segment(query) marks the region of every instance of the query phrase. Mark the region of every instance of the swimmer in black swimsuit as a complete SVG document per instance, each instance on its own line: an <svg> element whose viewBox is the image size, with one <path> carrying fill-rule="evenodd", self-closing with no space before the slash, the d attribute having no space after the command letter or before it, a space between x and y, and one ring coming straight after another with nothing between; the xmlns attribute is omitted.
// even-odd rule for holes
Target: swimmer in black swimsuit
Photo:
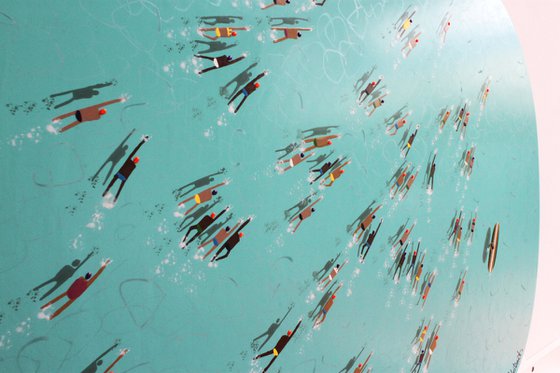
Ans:
<svg viewBox="0 0 560 373"><path fill-rule="evenodd" d="M106 197L105 196L116 181L118 179L122 181L117 192L113 200L113 203L116 203L121 192L126 182L132 173L135 169L139 161L139 158L134 156L141 146L149 140L149 136L143 136L142 140L132 152L128 158L124 163L119 170L114 176L112 180L108 185L104 192L103 191L102 197Z"/></svg>
<svg viewBox="0 0 560 373"><path fill-rule="evenodd" d="M218 69L232 65L246 58L246 54L242 54L241 56L235 59L230 55L224 55L217 57L212 57L201 55L195 55L195 57L212 61L214 66L204 69L198 72L199 76L200 75L212 70Z"/></svg>

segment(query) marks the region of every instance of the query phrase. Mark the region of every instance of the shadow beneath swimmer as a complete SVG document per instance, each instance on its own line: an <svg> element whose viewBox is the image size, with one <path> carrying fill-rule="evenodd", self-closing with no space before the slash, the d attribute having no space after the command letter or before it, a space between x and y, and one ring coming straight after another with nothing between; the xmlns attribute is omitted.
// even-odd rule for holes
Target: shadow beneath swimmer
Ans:
<svg viewBox="0 0 560 373"><path fill-rule="evenodd" d="M328 260L322 268L318 271L316 271L312 272L312 276L315 281L318 281L325 275L330 271L336 261L341 256L341 252L340 252L333 258Z"/></svg>
<svg viewBox="0 0 560 373"><path fill-rule="evenodd" d="M294 307L294 303L291 303L288 308L288 310L281 319L277 317L276 321L271 324L265 332L258 336L254 338L252 342L252 346L254 351L260 351L262 348L270 339L272 337ZM257 349L257 341L264 337L266 337Z"/></svg>
<svg viewBox="0 0 560 373"><path fill-rule="evenodd" d="M487 263L486 262L488 255L488 248L490 245L492 233L491 228L488 228L485 239L484 244L483 252L482 253L482 257L483 263Z"/></svg>
<svg viewBox="0 0 560 373"><path fill-rule="evenodd" d="M309 319L313 319L317 317L325 305L331 297L333 293L333 289L338 283L338 281L334 281L330 286L319 301L313 310L308 313L308 315Z"/></svg>
<svg viewBox="0 0 560 373"><path fill-rule="evenodd" d="M366 217L372 214L373 212L373 206L376 202L376 200L372 200L372 201L367 207L353 222L346 226L346 230L349 234L351 232L355 225L359 224L361 222L366 219Z"/></svg>
<svg viewBox="0 0 560 373"><path fill-rule="evenodd" d="M365 349L365 345L364 347L363 345L359 353L356 355L350 358L350 359L347 363L338 373L349 373L352 368L361 355Z"/></svg>
<svg viewBox="0 0 560 373"><path fill-rule="evenodd" d="M206 205L197 209L193 212L185 216L177 228L177 232L181 232L193 224L201 218L206 214L213 208L222 201L222 197L218 196L212 203L213 204Z"/></svg>
<svg viewBox="0 0 560 373"><path fill-rule="evenodd" d="M291 212L296 209L296 213L306 208L312 201L312 197L316 195L318 193L314 191L314 192L300 201L295 204L295 205L284 211L284 215L286 220L291 220L295 215Z"/></svg>
<svg viewBox="0 0 560 373"><path fill-rule="evenodd" d="M106 184L110 176L112 176L114 169L121 161L126 155L126 153L129 147L126 143L131 136L135 131L134 128L115 149L104 162L93 176L89 179L93 188L96 185L99 175L104 168L110 163L110 167L105 178L102 183L102 186Z"/></svg>
<svg viewBox="0 0 560 373"><path fill-rule="evenodd" d="M82 369L81 373L93 373L97 372L98 367L100 367L103 363L103 359L107 354L113 350L118 347L119 343L117 340L114 344L101 354L91 363L83 370Z"/></svg>
<svg viewBox="0 0 560 373"><path fill-rule="evenodd" d="M331 133L331 129L338 128L340 127L338 126L324 126L322 127L317 127L309 129L303 130L300 133L301 137L305 139L311 138L314 137L327 135ZM308 133L310 134L305 134Z"/></svg>
<svg viewBox="0 0 560 373"><path fill-rule="evenodd" d="M284 25L296 25L300 23L300 21L309 21L309 19L307 18L291 17L268 17L268 21L271 27L276 27Z"/></svg>
<svg viewBox="0 0 560 373"><path fill-rule="evenodd" d="M235 47L239 44L235 43L227 45L229 44L222 41L214 41L196 40L192 40L191 45L193 50L197 48L200 44L205 45L207 49L198 51L199 54L204 54L216 52L221 51Z"/></svg>
<svg viewBox="0 0 560 373"><path fill-rule="evenodd" d="M65 106L77 100L86 99L99 95L99 89L101 89L109 86L113 86L117 84L117 81L113 79L112 81L97 84L85 87L53 94L49 95L44 101L50 111L50 109L52 104L54 104L55 97L70 95L72 96L68 100L58 104L54 106L54 110L64 106Z"/></svg>
<svg viewBox="0 0 560 373"><path fill-rule="evenodd" d="M199 23L203 23L207 25L213 26L219 24L230 24L234 23L237 20L243 20L243 16L200 16L196 18L199 20Z"/></svg>
<svg viewBox="0 0 560 373"><path fill-rule="evenodd" d="M236 76L223 86L219 87L219 94L223 97L229 100L232 98L235 93L249 82L253 76L251 70L257 66L259 62L255 62L252 64ZM231 90L228 88L235 83L235 88Z"/></svg>
<svg viewBox="0 0 560 373"><path fill-rule="evenodd" d="M173 193L175 196L176 200L184 197L196 189L208 185L215 180L213 176L217 176L226 173L226 169L222 167L221 169L216 172L200 178L194 181L188 183L174 190ZM184 189L189 189L185 191Z"/></svg>

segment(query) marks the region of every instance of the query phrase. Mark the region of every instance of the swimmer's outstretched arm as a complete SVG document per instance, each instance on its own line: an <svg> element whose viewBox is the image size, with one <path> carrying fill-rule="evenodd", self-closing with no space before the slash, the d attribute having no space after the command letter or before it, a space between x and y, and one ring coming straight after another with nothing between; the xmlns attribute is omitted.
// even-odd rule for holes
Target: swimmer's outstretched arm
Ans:
<svg viewBox="0 0 560 373"><path fill-rule="evenodd" d="M128 158L129 160L133 160L134 156L141 147L143 145L149 140L149 138L143 135L142 140L136 147L129 156Z"/></svg>
<svg viewBox="0 0 560 373"><path fill-rule="evenodd" d="M124 98L119 98L117 99L116 99L108 101L95 105L88 107L91 108L98 108L121 102L125 102L127 100Z"/></svg>
<svg viewBox="0 0 560 373"><path fill-rule="evenodd" d="M44 309L50 306L55 303L61 299L66 296L67 292L65 292L60 295L56 297L46 304L42 306L41 305L41 309Z"/></svg>
<svg viewBox="0 0 560 373"><path fill-rule="evenodd" d="M264 10L269 8L277 4L273 3L275 2L268 4L270 5L261 6L261 9Z"/></svg>
<svg viewBox="0 0 560 373"><path fill-rule="evenodd" d="M101 274L105 269L106 267L111 261L112 260L108 259L101 265L100 269L96 272L94 276L87 281L87 286L89 287Z"/></svg>
<svg viewBox="0 0 560 373"><path fill-rule="evenodd" d="M60 134L61 133L66 131L74 127L80 123L80 121L75 121L59 129Z"/></svg>
<svg viewBox="0 0 560 373"><path fill-rule="evenodd" d="M112 371L111 370L118 362L120 360L127 354L129 350L128 349L124 349L124 350L120 352L119 356L108 366L104 372L104 373L108 373Z"/></svg>

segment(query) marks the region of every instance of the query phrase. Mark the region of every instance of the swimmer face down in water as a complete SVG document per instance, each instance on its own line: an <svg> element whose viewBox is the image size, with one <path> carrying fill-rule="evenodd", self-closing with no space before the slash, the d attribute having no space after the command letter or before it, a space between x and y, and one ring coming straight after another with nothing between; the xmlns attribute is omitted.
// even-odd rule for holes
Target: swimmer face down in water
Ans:
<svg viewBox="0 0 560 373"><path fill-rule="evenodd" d="M419 32L415 34L401 50L403 58L408 58L413 49L414 50L420 42L420 38L421 32Z"/></svg>
<svg viewBox="0 0 560 373"><path fill-rule="evenodd" d="M286 168L280 170L283 172L285 172L301 163L302 162L315 155L315 153L312 153L306 156L303 152L295 155L291 158L286 160L281 160L277 162L278 165L286 163L290 163L289 164Z"/></svg>
<svg viewBox="0 0 560 373"><path fill-rule="evenodd" d="M302 31L312 31L312 28L288 28L276 27L272 27L271 30L282 31L284 34L284 36L273 40L273 43L277 43L290 39L296 40L302 36L301 30Z"/></svg>
<svg viewBox="0 0 560 373"><path fill-rule="evenodd" d="M389 94L387 93L383 94L383 95L367 104L367 106L372 106L372 110L366 115L370 116L373 115L374 112L385 103L385 102L384 98Z"/></svg>
<svg viewBox="0 0 560 373"><path fill-rule="evenodd" d="M396 179L389 191L390 199L394 198L395 193L396 194L403 184L408 174L407 172L410 166L408 164L404 169L399 175Z"/></svg>
<svg viewBox="0 0 560 373"><path fill-rule="evenodd" d="M231 233L237 229L241 223L239 220L234 227L227 226L223 228L211 239L207 241L202 243L198 248L199 250L203 248L211 243L213 245L208 252L204 255L203 260L207 258L221 243L229 237Z"/></svg>
<svg viewBox="0 0 560 373"><path fill-rule="evenodd" d="M353 234L354 240L355 242L360 240L362 236L369 227L375 218L376 216L376 212L384 205L379 205L374 209L372 213L368 214L365 219L361 221L359 225L356 229ZM358 236L359 237L356 237L356 233L357 235L359 231L360 232Z"/></svg>
<svg viewBox="0 0 560 373"><path fill-rule="evenodd" d="M335 268L332 269L328 276L326 276L320 281L319 285L323 284L322 285L319 290L319 291L323 291L329 286L332 281L348 261L349 260L345 260L342 264L343 265L337 264Z"/></svg>
<svg viewBox="0 0 560 373"><path fill-rule="evenodd" d="M81 123L90 121L94 121L98 120L108 112L104 107L117 103L124 102L127 100L124 98L120 98L114 100L108 101L95 105L84 108L64 114L54 118L52 121L53 123L57 123L66 118L71 116L75 116L75 121L59 129L59 132L64 132L76 126Z"/></svg>
<svg viewBox="0 0 560 373"><path fill-rule="evenodd" d="M184 213L184 215L187 215L200 205L211 200L214 196L218 194L217 188L229 184L229 180L226 179L224 182L217 184L206 189L178 203L178 206L181 207L187 202L193 200L195 201L195 204Z"/></svg>
<svg viewBox="0 0 560 373"><path fill-rule="evenodd" d="M314 206L324 198L325 197L321 196L320 197L304 209L299 212L290 222L290 226L295 221L299 218L299 220L295 227L291 232L291 233L295 233L303 221L311 216L315 211L315 210Z"/></svg>
<svg viewBox="0 0 560 373"><path fill-rule="evenodd" d="M399 119L393 124L389 124L386 129L386 133L392 136L396 135L396 134L400 128L401 128L407 123L406 119L410 114L410 112L409 112Z"/></svg>
<svg viewBox="0 0 560 373"><path fill-rule="evenodd" d="M382 80L383 80L383 76L380 76L377 81L378 82L373 81L367 85L365 89L361 91L361 92L358 98L358 101L360 105L362 104L364 100L368 98L379 85Z"/></svg>
<svg viewBox="0 0 560 373"><path fill-rule="evenodd" d="M260 354L255 357L254 360L257 360L263 357L270 355L274 355L274 356L267 366L264 368L263 373L267 372L267 371L276 359L286 346L293 336L297 331L302 322L301 318L293 331L289 330L286 334L280 337L274 348L266 352Z"/></svg>
<svg viewBox="0 0 560 373"><path fill-rule="evenodd" d="M213 66L202 70L197 72L200 75L210 71L218 69L232 65L246 58L246 54L242 54L241 56L235 59L230 55L224 55L217 57L212 57L201 55L195 55L195 57L212 61Z"/></svg>
<svg viewBox="0 0 560 373"><path fill-rule="evenodd" d="M260 87L260 83L257 81L259 80L268 74L268 71L264 71L264 72L258 75L258 76L248 83L240 90L232 96L228 103L228 107L239 96L243 95L242 99L233 112L237 113L244 103L248 97Z"/></svg>
<svg viewBox="0 0 560 373"><path fill-rule="evenodd" d="M326 318L328 311L330 310L333 305L336 298L336 294L340 289L342 286L342 284L340 284L325 304L315 319L314 323L313 328L316 328L324 322Z"/></svg>

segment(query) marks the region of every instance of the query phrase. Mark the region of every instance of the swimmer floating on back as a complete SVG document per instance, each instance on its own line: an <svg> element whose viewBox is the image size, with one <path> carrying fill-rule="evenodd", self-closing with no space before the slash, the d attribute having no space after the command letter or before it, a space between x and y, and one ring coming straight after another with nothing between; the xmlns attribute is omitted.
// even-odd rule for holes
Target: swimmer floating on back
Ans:
<svg viewBox="0 0 560 373"><path fill-rule="evenodd" d="M263 373L265 373L270 367L289 342L301 324L302 320L300 319L293 332L289 329L286 335L282 335L278 341L273 349L266 352L260 354L253 359L256 360L269 355L274 355L274 356L267 366L264 368Z"/></svg>
<svg viewBox="0 0 560 373"><path fill-rule="evenodd" d="M228 185L230 181L227 179L223 182L208 188L178 203L178 206L181 207L187 202L191 200L195 200L195 205L188 209L183 215L187 215L193 210L200 205L211 200L214 196L218 194L217 188L222 187L220 186Z"/></svg>
<svg viewBox="0 0 560 373"><path fill-rule="evenodd" d="M290 4L290 0L273 0L273 2L268 5L261 5L261 9L264 10L274 6L284 6Z"/></svg>
<svg viewBox="0 0 560 373"><path fill-rule="evenodd" d="M232 103L238 96L243 95L243 98L234 110L233 113L237 113L244 103L247 98L255 91L260 87L260 83L257 81L259 80L268 74L268 71L264 71L264 72L260 74L255 78L244 86L244 87L232 96L228 103L228 106L232 104Z"/></svg>
<svg viewBox="0 0 560 373"><path fill-rule="evenodd" d="M73 282L68 289L68 290L41 307L42 310L46 309L63 298L67 296L69 300L51 315L50 315L48 319L51 320L58 316L86 291L101 274L105 269L107 265L111 262L109 258L102 263L102 264L99 270L93 276L88 272L84 277L80 277Z"/></svg>
<svg viewBox="0 0 560 373"><path fill-rule="evenodd" d="M287 28L277 27L273 27L270 29L278 31L282 31L284 32L284 36L280 38L276 39L273 40L273 43L277 43L290 39L296 40L302 36L301 32L299 31L312 31L312 28Z"/></svg>
<svg viewBox="0 0 560 373"><path fill-rule="evenodd" d="M199 28L198 30L200 35L207 38L212 40L216 40L220 38L228 38L237 36L237 31L247 31L250 29L247 27L223 27L219 28ZM215 37L205 33L206 32L213 32L215 33Z"/></svg>
<svg viewBox="0 0 560 373"><path fill-rule="evenodd" d="M212 70L219 69L228 66L232 65L246 58L247 54L242 54L241 56L235 59L230 55L224 55L217 57L212 57L201 55L197 55L193 56L201 59L205 59L209 60L213 62L213 66L202 70L197 72L200 75Z"/></svg>
<svg viewBox="0 0 560 373"><path fill-rule="evenodd" d="M132 173L135 169L140 159L134 156L141 146L149 140L149 136L143 136L142 140L132 152L108 185L104 192L103 192L102 196L104 198L118 178L121 182L121 183L115 196L112 203L116 203L121 192L126 182L129 178Z"/></svg>
<svg viewBox="0 0 560 373"><path fill-rule="evenodd" d="M104 107L117 103L126 101L125 97L113 100L108 101L95 105L84 108L71 112L64 114L53 119L53 123L57 123L66 118L71 116L75 116L75 121L70 124L63 127L58 132L64 132L76 126L81 123L85 122L98 120L108 112Z"/></svg>

